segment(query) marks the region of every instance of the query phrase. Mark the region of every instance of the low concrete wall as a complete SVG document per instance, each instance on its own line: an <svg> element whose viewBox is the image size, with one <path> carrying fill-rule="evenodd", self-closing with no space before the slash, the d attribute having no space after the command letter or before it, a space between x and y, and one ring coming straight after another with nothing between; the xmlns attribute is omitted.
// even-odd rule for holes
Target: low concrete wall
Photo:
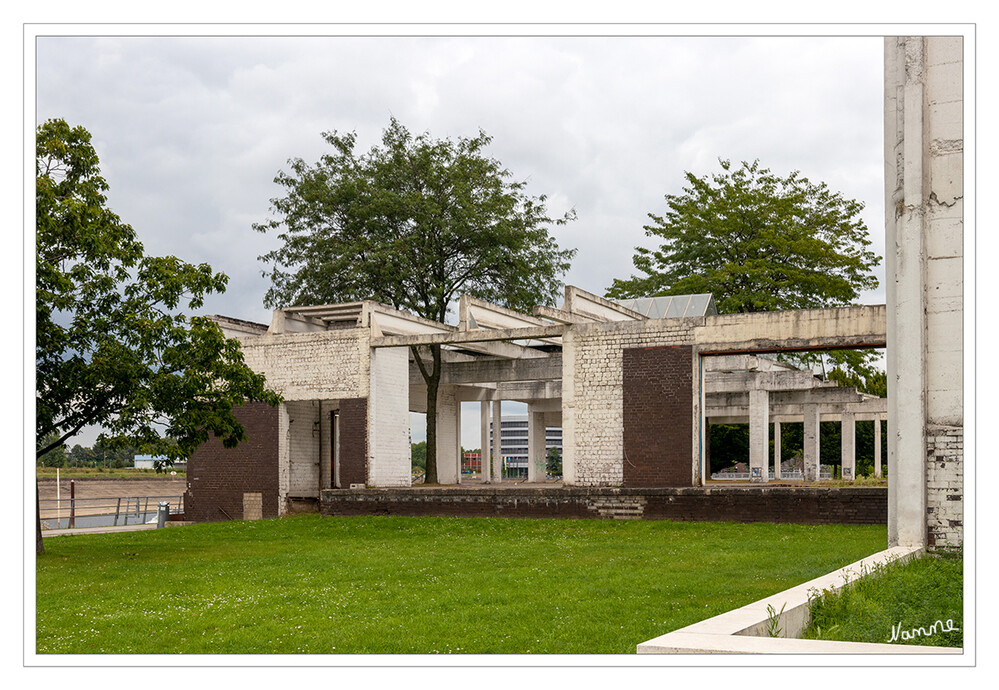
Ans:
<svg viewBox="0 0 999 690"><path fill-rule="evenodd" d="M735 654L962 654L962 649L879 643L862 643L797 639L809 623L809 597L818 592L837 590L869 573L880 564L917 557L922 553L919 547L894 547L868 557L843 568L764 599L663 635L638 645L638 654L699 654L712 653ZM766 632L771 610L778 612L779 637L769 637Z"/></svg>
<svg viewBox="0 0 999 690"><path fill-rule="evenodd" d="M595 518L700 521L767 522L808 524L887 524L887 489L883 487L816 488L812 487L727 487L645 488L509 486L501 488L445 487L441 486L403 489L324 490L320 498L320 513L331 516L366 515L557 518Z"/></svg>

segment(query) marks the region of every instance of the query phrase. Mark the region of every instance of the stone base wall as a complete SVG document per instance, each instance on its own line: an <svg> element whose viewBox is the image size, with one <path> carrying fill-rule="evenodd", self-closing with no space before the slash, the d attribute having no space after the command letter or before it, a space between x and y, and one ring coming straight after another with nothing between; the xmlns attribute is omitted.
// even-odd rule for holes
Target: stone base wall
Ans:
<svg viewBox="0 0 999 690"><path fill-rule="evenodd" d="M963 545L964 504L963 499L963 427L932 427L927 428L926 486L927 494L927 544L931 547L954 547Z"/></svg>
<svg viewBox="0 0 999 690"><path fill-rule="evenodd" d="M887 489L883 487L831 488L796 487L650 488L569 487L516 489L448 488L329 490L321 493L320 512L326 516L375 515L486 517L640 519L664 519L680 521L718 521L811 524L887 524Z"/></svg>

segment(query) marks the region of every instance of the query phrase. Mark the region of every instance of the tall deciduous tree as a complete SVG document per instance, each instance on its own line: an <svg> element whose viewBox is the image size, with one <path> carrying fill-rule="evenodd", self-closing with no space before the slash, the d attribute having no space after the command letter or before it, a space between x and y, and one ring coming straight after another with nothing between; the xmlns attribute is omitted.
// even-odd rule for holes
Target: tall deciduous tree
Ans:
<svg viewBox="0 0 999 690"><path fill-rule="evenodd" d="M269 265L272 284L264 300L269 307L277 307L372 299L443 323L450 307L462 292L523 311L537 304L553 304L575 250L560 250L548 229L574 219L572 211L555 220L548 215L546 197L527 195L525 182L511 180L512 174L484 152L491 139L481 130L477 137L438 140L425 133L414 137L393 117L379 145L364 154L355 153L356 134L323 133L332 150L312 166L301 159L290 159L291 173L280 172L275 179L287 195L272 200L272 218L253 227L259 231L278 230L282 245L260 258ZM413 351L427 387L427 483L436 483L436 408L441 369L440 345Z"/></svg>
<svg viewBox="0 0 999 690"><path fill-rule="evenodd" d="M265 387L264 378L245 366L238 341L226 338L215 323L204 317L187 318L182 308L198 309L207 294L223 291L228 278L206 264L192 265L173 257L146 257L134 231L106 206L107 183L100 174L99 160L87 131L56 118L38 127L36 136L36 453L39 458L91 425L103 427L102 443L134 446L142 451L177 459L189 456L212 433L232 448L246 436L233 414L233 407L249 401L278 402L280 398ZM41 552L40 524L37 549Z"/></svg>
<svg viewBox="0 0 999 690"><path fill-rule="evenodd" d="M864 290L878 286L872 270L880 260L871 250L866 227L859 215L864 205L831 191L825 183L814 184L794 171L783 179L753 161L734 169L729 161L721 160L722 173L701 177L686 173L688 185L680 195L666 194L667 212L661 216L650 213L653 224L644 227L648 236L662 240L658 249L637 248L633 264L646 275L615 281L607 294L617 298L673 294L713 293L720 314L824 307L851 303Z"/></svg>
<svg viewBox="0 0 999 690"><path fill-rule="evenodd" d="M785 177L777 176L756 161L736 167L726 160L719 160L722 172L701 177L686 172L687 184L681 194L666 194L667 211L662 215L648 213L653 223L644 227L648 236L660 240L658 248L637 247L633 264L645 275L615 280L606 294L613 298L700 293L713 293L719 313L740 313L847 305L856 300L862 290L873 289L878 283L872 271L881 261L869 248L868 231L860 215L864 205L834 192L824 183L813 183L796 171ZM868 374L872 352L859 353L848 352L829 354L835 364Z"/></svg>

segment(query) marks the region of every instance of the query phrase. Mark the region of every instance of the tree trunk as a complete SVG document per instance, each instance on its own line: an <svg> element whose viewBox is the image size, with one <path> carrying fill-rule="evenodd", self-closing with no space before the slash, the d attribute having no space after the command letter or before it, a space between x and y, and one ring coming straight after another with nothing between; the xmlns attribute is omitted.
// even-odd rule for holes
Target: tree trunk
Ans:
<svg viewBox="0 0 999 690"><path fill-rule="evenodd" d="M428 372L422 364L418 352L416 356L420 365L420 369L427 386L427 402L426 423L427 435L426 466L424 484L438 484L436 449L437 428L437 401L439 385L441 377L441 345L431 345L430 348L433 362L432 369Z"/></svg>

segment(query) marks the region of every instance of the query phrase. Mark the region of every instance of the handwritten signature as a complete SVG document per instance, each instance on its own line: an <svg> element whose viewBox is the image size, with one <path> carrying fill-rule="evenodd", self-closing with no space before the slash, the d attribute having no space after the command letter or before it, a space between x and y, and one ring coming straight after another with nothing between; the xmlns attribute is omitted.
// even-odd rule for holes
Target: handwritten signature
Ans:
<svg viewBox="0 0 999 690"><path fill-rule="evenodd" d="M902 625L900 620L897 626L892 625L892 634L888 643L899 641L907 641L912 640L919 636L924 637L933 635L937 633L944 632L960 631L960 629L955 627L952 619L947 619L945 622L938 619L928 629L921 626L905 630L902 629Z"/></svg>

